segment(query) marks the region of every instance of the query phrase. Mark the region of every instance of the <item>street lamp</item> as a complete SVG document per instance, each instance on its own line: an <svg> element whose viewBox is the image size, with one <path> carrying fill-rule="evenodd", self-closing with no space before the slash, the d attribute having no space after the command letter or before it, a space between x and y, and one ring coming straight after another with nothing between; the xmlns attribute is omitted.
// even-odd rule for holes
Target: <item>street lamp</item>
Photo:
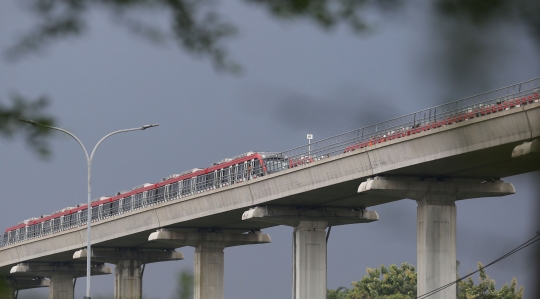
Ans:
<svg viewBox="0 0 540 299"><path fill-rule="evenodd" d="M116 131L108 134L101 139L95 146L89 156L87 151L85 147L81 141L73 134L66 130L56 127L40 124L32 120L18 119L22 122L30 124L34 126L38 126L56 130L67 134L76 140L82 148L86 156L87 161L88 173L88 195L87 218L87 281L86 286L87 286L85 299L90 299L90 285L91 271L90 273L91 265L91 163L95 152L98 146L107 138L113 135L120 133L131 131L139 130L143 130L154 127L158 126L158 124L153 124L145 125L141 127L121 130Z"/></svg>

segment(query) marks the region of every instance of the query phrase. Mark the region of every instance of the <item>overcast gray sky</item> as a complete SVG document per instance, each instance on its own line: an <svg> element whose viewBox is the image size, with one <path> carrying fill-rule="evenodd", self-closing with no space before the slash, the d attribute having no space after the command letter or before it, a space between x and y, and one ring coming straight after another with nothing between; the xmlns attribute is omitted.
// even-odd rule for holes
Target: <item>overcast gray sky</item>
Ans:
<svg viewBox="0 0 540 299"><path fill-rule="evenodd" d="M449 88L445 76L438 72L440 37L435 35L425 5L409 5L405 13L383 17L373 15L374 31L358 36L343 26L327 32L307 22L278 22L261 8L238 1L222 1L220 12L239 27L239 35L227 43L231 56L243 65L244 71L240 77L216 72L209 61L186 54L175 45L155 46L115 25L110 15L99 9L89 15L89 31L84 37L61 40L38 54L29 56L16 63L0 60L0 103L8 103L8 96L16 92L31 98L44 94L53 99L48 111L59 119L58 126L73 131L89 148L110 131L159 122L159 128L115 136L100 146L93 163L93 198L104 196L195 167L206 167L215 161L249 151L282 151L305 143L306 132L320 139L444 102L538 77L540 68L539 48L518 28L493 33L493 46L505 49L503 54L494 53L483 68L471 68L469 85ZM0 227L4 229L22 220L86 201L86 170L84 157L78 145L68 137L58 134L52 141L53 155L49 161L41 161L19 138L12 141L0 139ZM416 203L410 199L370 208L379 212L381 220L371 224L343 226L333 228L328 247L328 288L346 287L363 276L366 268L405 262L416 264ZM516 185L517 195L500 198L476 199L458 202L457 250L461 275L476 270L476 262L488 263L532 237L538 228L533 227L535 195L532 188L537 184L531 174L504 179ZM252 298L255 291L259 299L291 298L291 227L277 227L264 231L272 236L272 244L229 248L225 250L225 298ZM184 261L148 265L143 287L146 298L171 298L176 286L176 275L180 269L193 269L193 248L179 249L187 256ZM486 272L496 280L499 288L514 277L526 287L525 298L534 299L527 291L536 283L528 257L529 248L489 268ZM0 49L5 49L16 41L17 36L32 24L33 19L10 0L0 3ZM113 276L93 278L93 295L113 296ZM48 298L48 289L20 292L34 298ZM76 288L76 298L83 297L85 285L81 279Z"/></svg>

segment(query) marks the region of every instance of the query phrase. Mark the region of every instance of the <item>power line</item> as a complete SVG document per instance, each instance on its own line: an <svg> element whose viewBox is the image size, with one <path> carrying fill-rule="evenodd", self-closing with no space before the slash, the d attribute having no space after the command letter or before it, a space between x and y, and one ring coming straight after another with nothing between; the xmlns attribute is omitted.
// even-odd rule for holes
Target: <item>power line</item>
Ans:
<svg viewBox="0 0 540 299"><path fill-rule="evenodd" d="M480 271L490 266L521 250L527 247L540 240L540 231L537 231L535 236L504 255L500 257L492 262L469 274L452 282L442 286L436 289L422 295L416 297L416 299L424 299L449 287Z"/></svg>

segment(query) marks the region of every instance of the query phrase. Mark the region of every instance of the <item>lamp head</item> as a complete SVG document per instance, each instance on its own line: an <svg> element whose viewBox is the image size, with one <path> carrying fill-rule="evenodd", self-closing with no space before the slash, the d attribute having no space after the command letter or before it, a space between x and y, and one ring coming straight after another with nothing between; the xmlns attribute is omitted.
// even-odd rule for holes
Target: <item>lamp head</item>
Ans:
<svg viewBox="0 0 540 299"><path fill-rule="evenodd" d="M37 124L35 121L23 119L20 118L19 121L30 124L34 126L38 125Z"/></svg>
<svg viewBox="0 0 540 299"><path fill-rule="evenodd" d="M144 130L150 128L159 126L159 124L148 124L150 125L145 125L141 127L141 130Z"/></svg>

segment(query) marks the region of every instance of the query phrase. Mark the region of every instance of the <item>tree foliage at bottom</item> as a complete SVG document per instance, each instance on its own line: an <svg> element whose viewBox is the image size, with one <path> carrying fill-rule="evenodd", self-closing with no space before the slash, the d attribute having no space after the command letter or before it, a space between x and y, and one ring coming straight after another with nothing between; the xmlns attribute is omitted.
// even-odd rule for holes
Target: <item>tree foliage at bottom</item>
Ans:
<svg viewBox="0 0 540 299"><path fill-rule="evenodd" d="M327 299L413 299L417 298L416 287L417 289L417 275L415 267L407 263L403 263L401 266L391 265L387 268L383 265L376 269L366 268L367 273L360 281L352 282L352 288L348 289L344 287L340 287L335 290L327 290ZM496 290L495 285L495 281L486 274L482 264L478 262L479 274L479 278L477 286L471 277L457 281L457 299L522 299L523 295L523 286L518 287L516 278L513 278L510 284L506 283L500 290Z"/></svg>

